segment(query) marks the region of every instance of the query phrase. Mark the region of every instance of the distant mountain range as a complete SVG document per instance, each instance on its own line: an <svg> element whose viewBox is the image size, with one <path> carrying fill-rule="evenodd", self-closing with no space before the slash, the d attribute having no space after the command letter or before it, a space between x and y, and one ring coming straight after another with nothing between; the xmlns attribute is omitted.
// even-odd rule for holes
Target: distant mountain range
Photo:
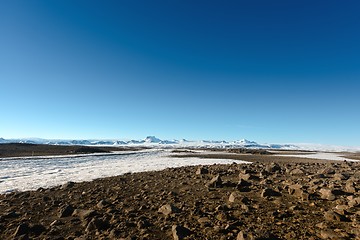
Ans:
<svg viewBox="0 0 360 240"><path fill-rule="evenodd" d="M237 146L246 147L265 148L269 148L269 145L261 145L255 142L244 139L230 142L226 141L204 140L196 141L192 141L184 139L178 140L163 140L158 138L154 136L148 136L144 139L138 140L126 140L128 141L120 140L71 140L55 139L28 138L16 139L8 139L0 138L0 143L19 143L40 144L63 145L98 145L105 146L132 145L147 145L152 146L173 145L182 146L180 145L189 146L209 146L207 147L216 146Z"/></svg>
<svg viewBox="0 0 360 240"><path fill-rule="evenodd" d="M80 145L103 146L145 146L149 147L172 148L192 147L199 148L245 148L262 149L285 150L297 150L320 151L332 151L336 152L347 151L360 151L360 147L349 147L328 145L316 144L260 144L254 141L250 141L246 139L231 141L204 140L194 141L184 139L178 140L163 140L153 136L148 136L144 139L138 140L69 140L58 139L60 140L35 138L11 139L0 138L0 144L9 143L21 143L38 144L61 145Z"/></svg>

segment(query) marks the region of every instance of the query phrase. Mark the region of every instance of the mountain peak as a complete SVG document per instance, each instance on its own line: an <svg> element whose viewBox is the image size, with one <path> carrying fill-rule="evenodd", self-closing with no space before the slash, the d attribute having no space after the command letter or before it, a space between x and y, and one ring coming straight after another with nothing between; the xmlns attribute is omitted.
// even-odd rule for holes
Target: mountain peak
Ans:
<svg viewBox="0 0 360 240"><path fill-rule="evenodd" d="M235 141L236 143L247 144L258 144L256 142L245 139L243 139Z"/></svg>
<svg viewBox="0 0 360 240"><path fill-rule="evenodd" d="M143 140L147 143L158 143L162 141L162 140L157 138L154 136L148 136Z"/></svg>

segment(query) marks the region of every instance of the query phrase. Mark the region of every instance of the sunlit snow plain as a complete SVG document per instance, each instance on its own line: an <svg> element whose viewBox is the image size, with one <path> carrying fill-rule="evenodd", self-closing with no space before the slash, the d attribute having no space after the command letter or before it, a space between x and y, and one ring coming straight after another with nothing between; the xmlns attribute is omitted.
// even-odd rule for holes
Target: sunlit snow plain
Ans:
<svg viewBox="0 0 360 240"><path fill-rule="evenodd" d="M357 162L357 160L353 160L345 157L342 157L341 154L335 153L317 152L318 153L306 154L300 154L302 155L296 154L291 154L285 155L287 154L279 155L277 156L287 157L291 157L306 158L324 160L343 161Z"/></svg>
<svg viewBox="0 0 360 240"><path fill-rule="evenodd" d="M70 181L78 182L85 181L90 181L94 179L124 174L130 172L139 172L157 170L161 170L167 168L198 165L229 164L234 162L239 163L246 163L248 162L225 159L211 159L189 158L176 158L170 157L171 153L169 150L147 150L138 152L129 152L114 154L110 154L83 156L40 157L4 159L0 160L0 193L6 193L16 191L35 190L41 187L45 188L63 184Z"/></svg>

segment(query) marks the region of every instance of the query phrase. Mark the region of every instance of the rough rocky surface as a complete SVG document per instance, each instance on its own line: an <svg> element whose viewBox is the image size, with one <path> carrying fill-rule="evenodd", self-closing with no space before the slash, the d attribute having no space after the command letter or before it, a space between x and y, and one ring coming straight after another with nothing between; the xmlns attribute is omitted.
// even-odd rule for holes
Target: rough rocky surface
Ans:
<svg viewBox="0 0 360 240"><path fill-rule="evenodd" d="M272 163L256 162L251 164L213 165L202 168L196 167L185 167L154 172L129 174L82 183L70 183L54 188L0 195L0 239L129 239L238 239L360 239L360 175L360 163L341 162L317 163Z"/></svg>

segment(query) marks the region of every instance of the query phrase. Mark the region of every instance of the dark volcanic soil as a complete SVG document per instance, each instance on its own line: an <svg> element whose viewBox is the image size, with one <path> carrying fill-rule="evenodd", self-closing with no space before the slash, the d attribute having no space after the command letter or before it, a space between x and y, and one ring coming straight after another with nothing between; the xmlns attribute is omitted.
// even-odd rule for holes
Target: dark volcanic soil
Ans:
<svg viewBox="0 0 360 240"><path fill-rule="evenodd" d="M355 160L360 160L360 153L358 152L356 153L348 153L344 154L344 157Z"/></svg>
<svg viewBox="0 0 360 240"><path fill-rule="evenodd" d="M360 239L360 164L346 162L316 163L291 163L287 162L271 163L257 163L250 164L215 165L206 167L186 167L155 172L130 174L81 183L69 183L55 188L4 195L0 195L0 239L215 239L347 239Z"/></svg>
<svg viewBox="0 0 360 240"><path fill-rule="evenodd" d="M173 157L182 158L199 158L222 159L229 159L246 161L251 162L258 162L267 163L271 162L284 163L292 162L293 163L326 163L330 160L325 160L306 158L301 158L302 154L297 155L300 157L291 157L278 155L268 154L240 154L224 152L206 153L190 152L186 152L180 155L173 155Z"/></svg>
<svg viewBox="0 0 360 240"><path fill-rule="evenodd" d="M16 157L37 156L60 155L78 154L101 153L109 153L113 151L124 151L131 150L133 151L138 150L141 148L118 147L110 147L76 146L77 145L71 146L57 145L35 144L13 143L7 144L0 144L0 158L9 157Z"/></svg>

